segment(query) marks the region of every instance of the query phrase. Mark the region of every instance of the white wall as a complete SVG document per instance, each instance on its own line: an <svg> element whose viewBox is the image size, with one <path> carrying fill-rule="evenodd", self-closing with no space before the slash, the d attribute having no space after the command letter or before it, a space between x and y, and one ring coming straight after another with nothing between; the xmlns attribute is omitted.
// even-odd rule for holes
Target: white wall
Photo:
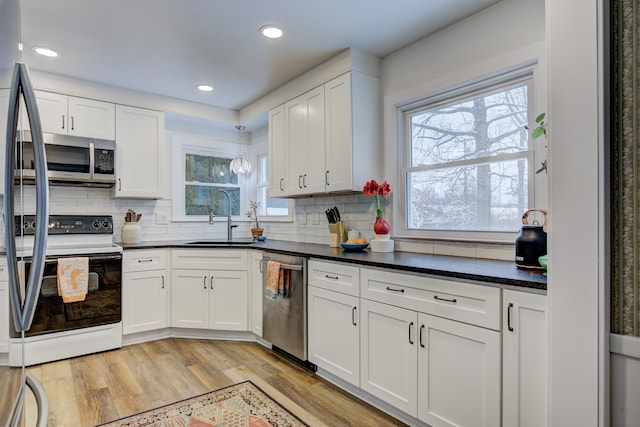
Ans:
<svg viewBox="0 0 640 427"><path fill-rule="evenodd" d="M598 26L600 1L568 0L547 0L547 29L549 96L549 155L550 159L549 266L548 294L549 298L550 369L549 414L551 426L588 426L606 425L605 396L598 396L609 389L605 378L599 376L605 354L603 338L604 302L602 295L604 287L604 244L602 236L605 231L603 184L603 124L602 110L606 101L601 92L601 64Z"/></svg>

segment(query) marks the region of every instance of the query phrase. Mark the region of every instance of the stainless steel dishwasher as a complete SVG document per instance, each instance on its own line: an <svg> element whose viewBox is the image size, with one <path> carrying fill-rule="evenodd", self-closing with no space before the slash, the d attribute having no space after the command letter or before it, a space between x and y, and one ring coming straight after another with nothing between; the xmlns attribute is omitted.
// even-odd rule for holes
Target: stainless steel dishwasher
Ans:
<svg viewBox="0 0 640 427"><path fill-rule="evenodd" d="M310 369L315 370L315 366L307 361L307 277L306 272L307 258L289 255L272 253L265 253L262 260L263 335L264 339L272 344L273 350L288 357L293 356L293 361L297 362ZM275 261L280 263L280 268L290 270L292 275L292 291L289 297L278 297L273 300L264 296L267 282L267 266L269 261Z"/></svg>

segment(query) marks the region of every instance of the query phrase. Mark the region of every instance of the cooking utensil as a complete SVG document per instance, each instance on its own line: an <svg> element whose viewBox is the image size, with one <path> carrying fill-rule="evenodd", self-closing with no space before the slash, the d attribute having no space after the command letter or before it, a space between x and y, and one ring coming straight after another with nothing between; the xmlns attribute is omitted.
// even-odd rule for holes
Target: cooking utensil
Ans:
<svg viewBox="0 0 640 427"><path fill-rule="evenodd" d="M515 241L516 251L515 260L517 267L529 269L545 269L539 262L539 258L547 253L547 235L546 231L547 217L547 211L543 209L529 209L523 214L522 219L523 226ZM539 212L543 214L544 218L544 222L541 226L538 221L534 221L533 225L529 225L529 214L533 212Z"/></svg>

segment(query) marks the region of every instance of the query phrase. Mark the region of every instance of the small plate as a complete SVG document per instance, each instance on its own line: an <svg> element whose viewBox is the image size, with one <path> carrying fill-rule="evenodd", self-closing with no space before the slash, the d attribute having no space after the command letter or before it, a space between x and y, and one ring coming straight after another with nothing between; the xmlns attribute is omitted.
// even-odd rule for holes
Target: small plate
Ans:
<svg viewBox="0 0 640 427"><path fill-rule="evenodd" d="M349 244L342 242L341 244L342 248L346 251L361 251L368 247L370 243L362 244Z"/></svg>

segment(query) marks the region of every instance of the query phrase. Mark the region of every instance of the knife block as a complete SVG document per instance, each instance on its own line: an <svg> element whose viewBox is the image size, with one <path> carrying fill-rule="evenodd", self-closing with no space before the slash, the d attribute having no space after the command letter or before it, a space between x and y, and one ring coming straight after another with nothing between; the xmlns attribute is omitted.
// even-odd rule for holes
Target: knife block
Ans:
<svg viewBox="0 0 640 427"><path fill-rule="evenodd" d="M329 224L328 223L328 227L330 232L330 247L340 247L340 243L346 241L347 239L345 223L344 221L340 221L339 223ZM342 232L341 229L340 224L342 224Z"/></svg>

